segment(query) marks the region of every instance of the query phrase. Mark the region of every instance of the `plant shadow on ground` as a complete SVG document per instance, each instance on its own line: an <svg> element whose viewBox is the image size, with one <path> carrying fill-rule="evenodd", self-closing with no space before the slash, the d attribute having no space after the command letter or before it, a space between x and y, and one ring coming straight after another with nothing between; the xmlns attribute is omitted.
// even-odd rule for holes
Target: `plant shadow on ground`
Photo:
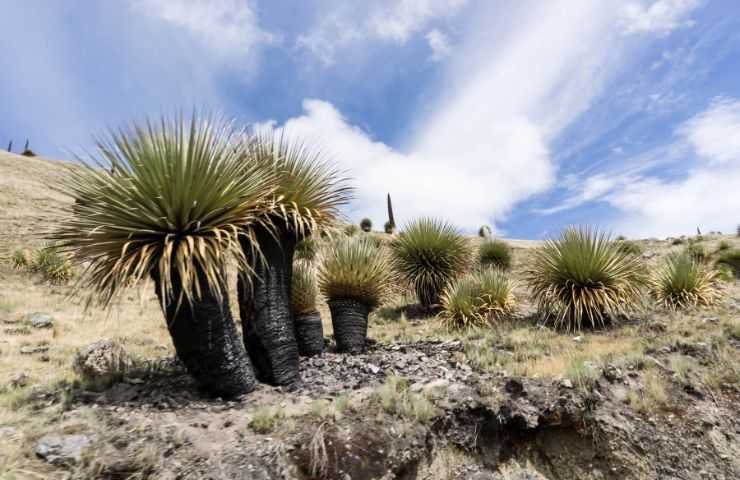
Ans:
<svg viewBox="0 0 740 480"><path fill-rule="evenodd" d="M375 318L388 322L399 321L403 315L409 320L416 320L434 317L442 311L441 307L435 306L426 306L416 303L417 304L412 304L385 306L379 308L375 314Z"/></svg>

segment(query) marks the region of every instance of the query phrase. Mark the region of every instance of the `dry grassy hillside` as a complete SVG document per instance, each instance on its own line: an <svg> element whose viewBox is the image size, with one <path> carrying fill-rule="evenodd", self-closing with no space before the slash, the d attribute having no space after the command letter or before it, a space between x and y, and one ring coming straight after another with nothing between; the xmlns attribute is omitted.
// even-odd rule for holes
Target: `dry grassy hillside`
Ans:
<svg viewBox="0 0 740 480"><path fill-rule="evenodd" d="M196 397L182 373L162 380L128 378L103 393L88 391L70 367L78 348L102 338L114 339L139 360L173 355L171 342L150 284L131 289L109 310L87 309L70 297L72 285L52 286L36 275L14 270L7 258L15 249L32 247L41 241L33 235L53 221L52 210L69 200L47 188L48 182L63 174L65 163L0 153L0 480L27 478L276 478L240 476L233 473L247 465L270 471L275 464L306 465L322 435L344 435L334 444L376 452L385 466L397 445L409 479L473 478L473 472L495 471L494 479L537 478L729 478L740 472L740 424L736 423L740 386L740 286L737 280L722 283L723 298L716 306L675 313L657 308L646 295L644 309L617 328L573 334L538 325L522 274L540 242L507 240L513 248L512 278L517 282L517 314L512 321L465 334L445 331L437 318L418 314L411 294L400 292L370 316L369 336L382 344L357 359L332 353L301 363L305 384L298 394L264 386L236 403ZM427 403L409 393L427 412L398 413L382 406L387 371L411 377L419 387L446 379L452 392ZM99 440L80 466L64 469L44 463L33 454L34 443L45 434L95 434ZM639 241L643 260L652 270L669 253L686 247L668 241ZM708 236L701 242L712 259L722 241L740 249L740 237ZM34 312L44 312L54 319L51 328L34 328L29 320ZM522 378L531 398L509 389L511 376ZM519 408L526 412L505 426L496 416ZM544 476L517 476L519 464L535 466ZM328 308L320 306L326 335L332 334ZM367 430L375 433L377 443L358 443ZM375 478L358 459L359 478ZM253 426L257 418L270 426L268 433ZM21 385L11 385L20 373L26 377ZM349 465L360 457L344 452ZM543 422L527 431L526 421ZM336 471L324 478L346 478ZM134 389L138 396L120 400Z"/></svg>

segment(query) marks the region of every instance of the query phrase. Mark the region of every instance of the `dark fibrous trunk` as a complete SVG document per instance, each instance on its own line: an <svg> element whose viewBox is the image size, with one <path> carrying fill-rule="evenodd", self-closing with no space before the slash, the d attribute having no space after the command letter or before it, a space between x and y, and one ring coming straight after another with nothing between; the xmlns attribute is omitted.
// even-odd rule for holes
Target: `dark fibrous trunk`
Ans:
<svg viewBox="0 0 740 480"><path fill-rule="evenodd" d="M300 355L305 356L313 356L323 353L325 344L324 343L323 328L320 314L317 310L312 312L295 315L294 321L297 341Z"/></svg>
<svg viewBox="0 0 740 480"><path fill-rule="evenodd" d="M253 259L254 272L249 283L243 275L239 278L238 287L240 314L247 351L255 367L258 377L261 381L275 385L290 385L299 381L299 356L290 304L293 256L296 240L294 236L285 232L278 232L274 235L265 229L256 229L256 238L265 261ZM252 258L249 246L245 245L245 253Z"/></svg>
<svg viewBox="0 0 740 480"><path fill-rule="evenodd" d="M417 297L421 305L427 308L430 308L440 303L440 295L435 292L430 292L429 289L419 288L416 289Z"/></svg>
<svg viewBox="0 0 740 480"><path fill-rule="evenodd" d="M356 301L352 299L337 299L328 301L332 318L332 323L338 352L354 353L360 353L365 350L367 338L368 317L370 310L368 306Z"/></svg>
<svg viewBox="0 0 740 480"><path fill-rule="evenodd" d="M255 388L256 381L252 365L238 337L236 326L231 314L224 278L223 296L220 301L211 291L202 275L200 279L201 298L194 298L191 303L183 296L177 279L173 278L173 295L163 301L161 287L157 271L151 275L155 283L158 298L163 306L169 332L172 338L177 355L202 390L214 396L232 397L247 393Z"/></svg>

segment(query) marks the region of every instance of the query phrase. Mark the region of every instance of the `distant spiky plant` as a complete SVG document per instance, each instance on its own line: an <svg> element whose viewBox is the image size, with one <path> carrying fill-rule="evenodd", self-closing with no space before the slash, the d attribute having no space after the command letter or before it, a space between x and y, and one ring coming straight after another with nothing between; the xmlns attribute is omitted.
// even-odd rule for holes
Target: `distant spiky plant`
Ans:
<svg viewBox="0 0 740 480"><path fill-rule="evenodd" d="M617 240L616 243L620 251L627 254L634 255L641 255L644 250L642 246L638 243L634 241L630 241L625 239L621 240Z"/></svg>
<svg viewBox="0 0 740 480"><path fill-rule="evenodd" d="M507 270L511 267L512 257L511 249L506 242L499 240L489 240L487 239L482 242L479 248L478 256L479 264L483 267L487 267L492 266Z"/></svg>
<svg viewBox="0 0 740 480"><path fill-rule="evenodd" d="M28 266L32 271L40 273L49 283L57 285L63 284L69 282L73 276L73 268L68 258L54 245L48 245L38 250L35 259Z"/></svg>
<svg viewBox="0 0 740 480"><path fill-rule="evenodd" d="M736 249L738 248L723 251L715 262L719 265L724 265L731 269L736 277L740 278L740 249Z"/></svg>
<svg viewBox="0 0 740 480"><path fill-rule="evenodd" d="M345 235L350 237L355 235L356 234L360 231L360 229L357 225L353 224L348 224L344 229L344 231Z"/></svg>
<svg viewBox="0 0 740 480"><path fill-rule="evenodd" d="M717 284L716 273L707 269L686 252L682 253L669 255L661 269L651 279L651 289L659 304L669 308L676 309L707 305L714 303L721 296Z"/></svg>
<svg viewBox="0 0 740 480"><path fill-rule="evenodd" d="M387 234L393 234L395 231L395 227L390 221L386 221L384 225L384 232Z"/></svg>
<svg viewBox="0 0 740 480"><path fill-rule="evenodd" d="M23 250L19 249L14 251L11 257L11 264L15 270L25 270L29 268L29 264L30 262L27 253Z"/></svg>
<svg viewBox="0 0 740 480"><path fill-rule="evenodd" d="M203 387L215 394L227 396L244 393L254 387L254 379L243 349L239 348L235 327L227 303L225 267L233 261L243 271L253 267L242 247L247 243L253 256L259 249L252 240L254 226L259 224L266 209L271 208L275 189L273 177L259 167L242 162L244 147L242 132L236 130L231 122L217 116L201 117L194 113L189 121L182 115L113 132L106 138L97 142L97 156L89 160L81 159L83 167L70 169L66 177L59 179L57 187L75 200L50 237L64 251L69 251L73 261L83 268L78 291L87 291L106 305L127 286L145 277L152 277L179 357ZM208 342L204 338L218 338L219 342Z"/></svg>
<svg viewBox="0 0 740 480"><path fill-rule="evenodd" d="M638 257L621 252L616 244L609 239L607 235L588 228L568 227L558 239L546 241L544 245L534 252L532 264L525 276L543 318L554 323L556 327L572 331L580 330L586 324L591 327L603 327L617 315L625 313L638 301L641 288L646 280Z"/></svg>
<svg viewBox="0 0 740 480"><path fill-rule="evenodd" d="M310 262L314 260L317 254L317 248L316 241L311 237L307 237L296 243L294 255L296 260L304 260Z"/></svg>
<svg viewBox="0 0 740 480"><path fill-rule="evenodd" d="M295 315L310 313L316 310L316 303L318 290L314 268L307 261L298 260L294 262L292 276L291 303L291 312Z"/></svg>
<svg viewBox="0 0 740 480"><path fill-rule="evenodd" d="M392 203L390 194L388 192L387 197L387 206L388 220L385 227L386 233L394 233L396 226Z"/></svg>
<svg viewBox="0 0 740 480"><path fill-rule="evenodd" d="M707 249L703 244L691 242L686 248L686 253L692 258L699 263L703 263L707 261L709 255Z"/></svg>
<svg viewBox="0 0 740 480"><path fill-rule="evenodd" d="M491 237L492 233L492 232L491 228L487 225L482 225L479 229L478 233L479 237L483 238L487 238Z"/></svg>
<svg viewBox="0 0 740 480"><path fill-rule="evenodd" d="M363 237L356 238L339 238L327 248L324 261L319 269L318 280L320 291L329 301L337 299L352 299L373 309L380 303L391 284L392 278L392 272L388 264L387 257L369 240Z"/></svg>
<svg viewBox="0 0 740 480"><path fill-rule="evenodd" d="M444 221L431 218L421 218L410 222L391 244L392 260L395 269L402 278L414 287L420 304L427 306L439 304L441 294L448 285L465 271L469 264L471 253L466 240L455 227Z"/></svg>
<svg viewBox="0 0 740 480"><path fill-rule="evenodd" d="M442 298L443 311L442 320L448 329L461 329L482 326L511 313L515 303L513 292L513 287L506 273L499 269L489 268L479 272L465 275L454 281L445 291Z"/></svg>
<svg viewBox="0 0 740 480"><path fill-rule="evenodd" d="M738 236L740 237L740 226L739 224L736 231L737 235Z"/></svg>
<svg viewBox="0 0 740 480"><path fill-rule="evenodd" d="M717 251L724 251L732 249L732 245L729 241L725 240L721 240L717 246Z"/></svg>
<svg viewBox="0 0 740 480"><path fill-rule="evenodd" d="M368 218L363 218L360 223L360 228L365 232L371 232L372 230L372 221Z"/></svg>

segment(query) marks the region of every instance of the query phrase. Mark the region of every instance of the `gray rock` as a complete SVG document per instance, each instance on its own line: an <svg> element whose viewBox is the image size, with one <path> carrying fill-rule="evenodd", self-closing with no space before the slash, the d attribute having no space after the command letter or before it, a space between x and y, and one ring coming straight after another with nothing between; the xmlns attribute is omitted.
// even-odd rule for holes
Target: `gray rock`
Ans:
<svg viewBox="0 0 740 480"><path fill-rule="evenodd" d="M80 434L74 435L52 435L43 436L35 445L34 450L37 456L49 463L56 465L77 465L81 460L84 450L92 444L95 440L95 436L85 435Z"/></svg>
<svg viewBox="0 0 740 480"><path fill-rule="evenodd" d="M16 433L17 429L15 427L9 426L0 426L0 437L7 436L12 436Z"/></svg>
<svg viewBox="0 0 740 480"><path fill-rule="evenodd" d="M562 386L564 388L570 389L574 388L574 386L571 380L566 378L560 381L560 386Z"/></svg>
<svg viewBox="0 0 740 480"><path fill-rule="evenodd" d="M33 313L27 318L32 327L37 328L51 328L53 325L53 319L50 315L43 313Z"/></svg>
<svg viewBox="0 0 740 480"><path fill-rule="evenodd" d="M89 379L108 377L112 375L125 373L127 369L131 366L131 359L123 347L115 341L108 339L103 339L81 348L78 352L73 364L73 370L83 377Z"/></svg>
<svg viewBox="0 0 740 480"><path fill-rule="evenodd" d="M48 351L50 347L42 345L41 345L39 346L29 346L23 347L20 349L20 353L23 354L27 354L44 353Z"/></svg>

